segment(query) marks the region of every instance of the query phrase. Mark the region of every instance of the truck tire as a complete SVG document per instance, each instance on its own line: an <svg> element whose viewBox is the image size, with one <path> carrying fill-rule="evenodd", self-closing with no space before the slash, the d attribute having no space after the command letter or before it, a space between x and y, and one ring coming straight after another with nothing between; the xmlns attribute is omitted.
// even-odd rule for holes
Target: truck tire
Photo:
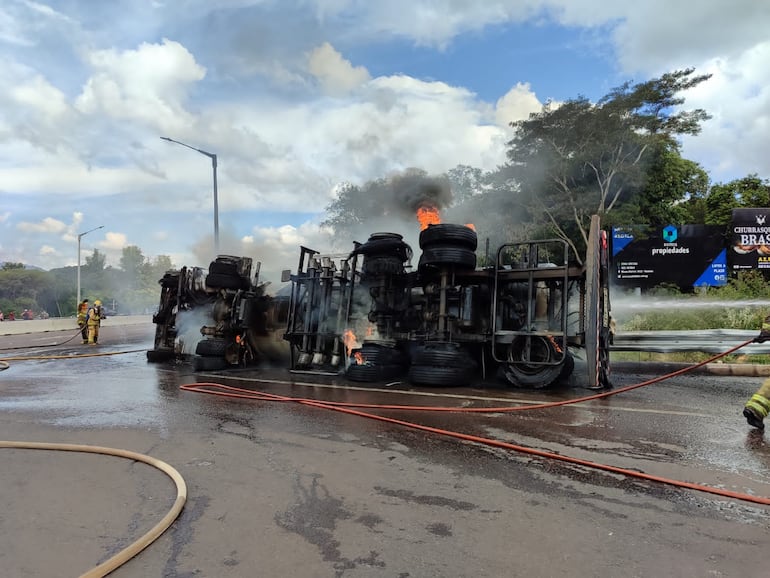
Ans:
<svg viewBox="0 0 770 578"><path fill-rule="evenodd" d="M197 355L207 357L224 357L227 347L227 341L222 338L204 338L197 343L195 352Z"/></svg>
<svg viewBox="0 0 770 578"><path fill-rule="evenodd" d="M363 382L369 382L382 381L395 378L404 373L406 367L399 365L351 364L346 371L346 378L352 381Z"/></svg>
<svg viewBox="0 0 770 578"><path fill-rule="evenodd" d="M507 382L516 387L539 389L548 387L560 380L565 372L571 372L569 363L574 369L574 359L565 351L561 364L549 363L556 360L561 353L557 352L550 340L541 336L522 336L515 339L509 349L508 359L509 363L502 363L502 370ZM524 354L523 349L527 344L526 339L530 339L529 348L530 346L529 358ZM527 363L527 361L533 361L538 363Z"/></svg>
<svg viewBox="0 0 770 578"><path fill-rule="evenodd" d="M442 246L451 246L465 248L475 252L478 243L477 234L473 229L464 225L442 223L429 226L421 231L419 238L419 244L422 249L429 247Z"/></svg>
<svg viewBox="0 0 770 578"><path fill-rule="evenodd" d="M471 369L476 367L476 363L466 351L462 349L454 343L440 343L438 344L429 344L417 350L413 357L412 364L419 366L439 366Z"/></svg>
<svg viewBox="0 0 770 578"><path fill-rule="evenodd" d="M174 350L168 349L152 349L146 351L147 362L163 362L174 358L175 354Z"/></svg>
<svg viewBox="0 0 770 578"><path fill-rule="evenodd" d="M193 359L193 371L217 371L225 369L229 366L226 360L222 357L195 356Z"/></svg>
<svg viewBox="0 0 770 578"><path fill-rule="evenodd" d="M476 265L476 256L474 251L466 248L450 247L433 247L424 249L419 261L419 269L428 266L452 266L458 270L464 270L475 269Z"/></svg>
<svg viewBox="0 0 770 578"><path fill-rule="evenodd" d="M408 380L412 383L419 385L453 387L470 385L473 381L474 371L468 368L422 365L412 365L409 369L408 376Z"/></svg>

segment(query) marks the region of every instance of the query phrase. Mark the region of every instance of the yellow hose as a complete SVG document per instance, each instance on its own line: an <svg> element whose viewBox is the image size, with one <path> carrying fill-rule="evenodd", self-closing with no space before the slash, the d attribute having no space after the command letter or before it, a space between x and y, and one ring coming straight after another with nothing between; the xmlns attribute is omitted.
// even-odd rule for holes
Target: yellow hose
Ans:
<svg viewBox="0 0 770 578"><path fill-rule="evenodd" d="M170 511L152 528L137 540L111 558L82 575L80 578L101 578L109 574L135 556L153 542L168 529L181 512L186 501L187 495L187 489L185 481L176 469L164 462L150 456L126 450L105 447L85 445L18 441L0 441L0 448L32 449L92 453L120 457L144 463L162 471L174 481L177 489L177 497Z"/></svg>

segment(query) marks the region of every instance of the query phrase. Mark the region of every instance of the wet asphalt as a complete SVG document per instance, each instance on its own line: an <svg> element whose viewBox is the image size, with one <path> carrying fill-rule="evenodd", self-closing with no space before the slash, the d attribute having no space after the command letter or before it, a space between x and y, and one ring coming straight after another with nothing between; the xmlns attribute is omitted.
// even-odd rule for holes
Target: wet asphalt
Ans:
<svg viewBox="0 0 770 578"><path fill-rule="evenodd" d="M179 390L182 384L212 382L286 396L355 403L466 407L504 407L570 399L593 393L576 386L537 391L514 390L493 379L464 388L416 388L398 380L372 384L352 383L337 375L317 375L264 367L196 375L187 362L147 363L144 351L152 344L153 326L104 327L100 346L82 346L70 331L0 336L0 359L11 359L7 370L0 372L0 439L80 443L121 448L155 456L177 468L189 486L188 502L180 518L159 540L112 575L117 576L306 576L310 577L535 576L767 576L763 551L770 540L768 507L456 439L398 425L299 404L224 398ZM602 400L532 411L473 414L396 410L361 410L408 422L478 436L656 475L764 497L770 496L770 452L765 435L748 427L739 412L762 377L686 374ZM8 576L77 576L135 540L165 514L174 499L174 487L162 474L144 465L101 456L4 449L0 479L0 566ZM657 377L667 367L620 363L612 368L615 389Z"/></svg>

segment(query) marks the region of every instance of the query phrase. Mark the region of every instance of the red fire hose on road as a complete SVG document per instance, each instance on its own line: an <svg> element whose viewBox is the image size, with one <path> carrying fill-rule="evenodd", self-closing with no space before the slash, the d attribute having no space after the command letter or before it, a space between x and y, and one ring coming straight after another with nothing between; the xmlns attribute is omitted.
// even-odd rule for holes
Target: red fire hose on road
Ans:
<svg viewBox="0 0 770 578"><path fill-rule="evenodd" d="M410 410L467 413L495 413L541 409L573 404L604 398L656 383L692 370L731 353L754 341L750 340L707 360L668 374L615 390L569 400L534 405L486 408L441 407L365 404L320 401L311 399L284 396L214 383L197 383L182 385L180 389L191 392L204 393L226 397L275 402L291 402L322 409L331 410L398 425L438 435L554 460L672 486L763 505L770 505L770 498L722 489L700 484L678 480L599 463L502 441L424 425L407 421L364 412L354 408L386 410Z"/></svg>

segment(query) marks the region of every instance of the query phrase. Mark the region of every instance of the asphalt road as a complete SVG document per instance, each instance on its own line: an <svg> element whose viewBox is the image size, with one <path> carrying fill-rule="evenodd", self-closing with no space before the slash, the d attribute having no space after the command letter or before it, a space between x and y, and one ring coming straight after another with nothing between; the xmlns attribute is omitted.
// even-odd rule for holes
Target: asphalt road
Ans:
<svg viewBox="0 0 770 578"><path fill-rule="evenodd" d="M148 364L143 351L150 346L153 326L103 327L101 346L89 347L67 340L74 332L0 336L0 358L51 356L46 359L12 360L0 376L0 439L87 444L120 448L151 455L174 466L188 483L188 501L178 521L150 547L112 574L118 577L503 577L767 577L766 549L770 539L769 507L459 440L393 424L297 404L222 398L179 390L181 384L213 382L283 395L335 401L443 406L506 406L569 399L590 393L576 388L537 392L515 391L502 386L418 390L401 383L361 386L335 376L293 374L280 367L195 375L187 363ZM605 399L574 405L514 413L470 414L391 410L372 413L662 476L759 496L770 496L770 452L764 436L746 425L739 410L762 378L687 374ZM0 476L0 566L3 576L77 576L127 546L164 516L175 498L174 485L161 473L143 464L111 457L35 450L3 449ZM614 372L615 387L637 383L654 376L629 365Z"/></svg>

